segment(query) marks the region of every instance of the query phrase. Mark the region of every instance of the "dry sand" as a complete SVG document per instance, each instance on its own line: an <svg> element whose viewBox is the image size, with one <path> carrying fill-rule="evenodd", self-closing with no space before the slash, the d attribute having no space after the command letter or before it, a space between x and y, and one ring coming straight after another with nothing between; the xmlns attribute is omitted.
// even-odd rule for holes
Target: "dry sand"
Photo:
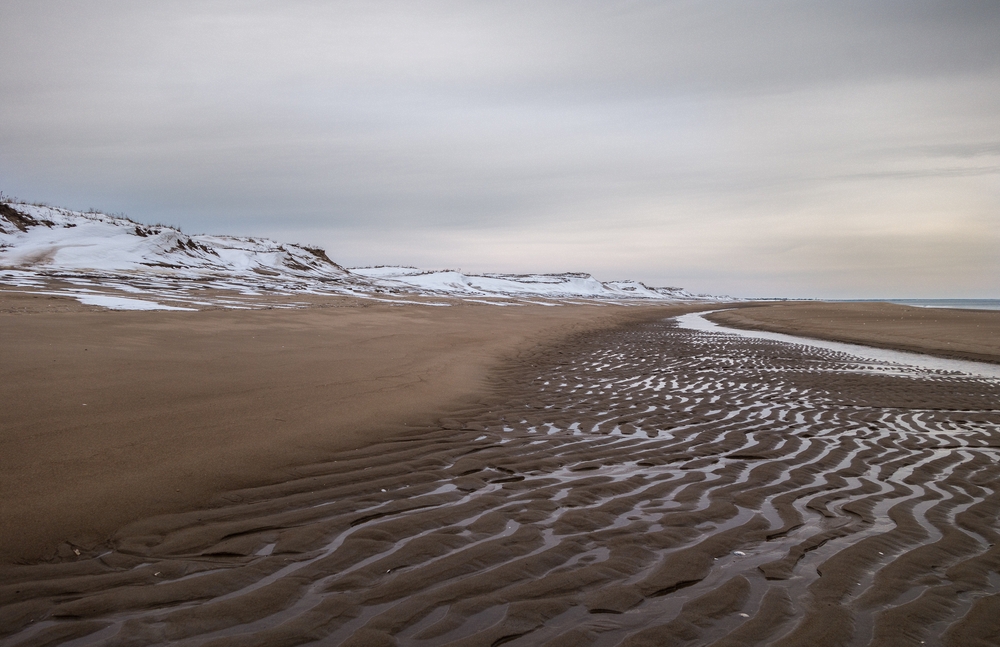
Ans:
<svg viewBox="0 0 1000 647"><path fill-rule="evenodd" d="M716 323L741 328L762 330L934 355L952 358L1000 363L1000 311L924 308L885 303L856 303L790 302L746 307L711 314L708 318Z"/></svg>
<svg viewBox="0 0 1000 647"><path fill-rule="evenodd" d="M486 307L427 312L423 308L324 312L157 314L144 325L136 314L100 313L101 326L73 332L38 315L23 315L21 334L39 353L65 336L134 339L126 346L164 366L170 350L141 350L150 337L190 349L173 361L216 375L199 377L187 368L178 373L194 383L169 392L190 413L158 428L213 455L201 463L190 449L188 481L215 462L228 463L231 483L241 460L271 484L222 492L203 507L154 516L138 515L103 544L65 546L63 560L0 569L0 644L204 645L214 647L320 644L425 646L778 645L995 645L1000 605L1000 381L890 367L821 349L682 330L661 319L665 312L616 309L600 320L588 309L512 311ZM291 432L272 424L245 437L230 419L264 421L286 399L311 408L310 398L278 385L289 381L299 389L356 393L362 436L323 433L340 418L318 407L306 409ZM385 349L381 371L402 357L410 368L371 401L367 390L327 386L345 372L375 381L363 346ZM184 434L200 415L215 415L228 440L265 450L228 459L228 447L213 445L213 430ZM473 367L431 388L402 378L427 366L426 381L446 368ZM110 367L129 366L125 355L99 369L79 359L76 371L107 382ZM327 369L323 355L353 357L360 368ZM280 339L309 346L284 365ZM404 403L374 421L363 416L376 403L396 403ZM442 388L453 397L420 406L420 399ZM256 329L274 336L266 350L254 346ZM424 317L434 324L434 335L413 331ZM226 482L203 482L204 494ZM329 416L317 427L308 426L315 415ZM207 388L220 399L202 403ZM127 444L121 456L143 451Z"/></svg>

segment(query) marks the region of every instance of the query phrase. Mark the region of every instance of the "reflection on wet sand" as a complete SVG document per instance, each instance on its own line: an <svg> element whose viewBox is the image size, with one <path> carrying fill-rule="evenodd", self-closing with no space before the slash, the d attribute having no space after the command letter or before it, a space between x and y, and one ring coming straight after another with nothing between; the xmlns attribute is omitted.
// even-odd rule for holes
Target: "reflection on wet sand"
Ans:
<svg viewBox="0 0 1000 647"><path fill-rule="evenodd" d="M150 519L121 530L111 550L67 562L8 569L1 589L3 644L360 645L775 645L968 644L995 635L1000 586L997 518L1000 439L1000 384L997 380L881 364L829 350L681 329L668 321L587 333L525 359L498 375L494 399L426 429L310 467L273 486L231 493L213 509Z"/></svg>

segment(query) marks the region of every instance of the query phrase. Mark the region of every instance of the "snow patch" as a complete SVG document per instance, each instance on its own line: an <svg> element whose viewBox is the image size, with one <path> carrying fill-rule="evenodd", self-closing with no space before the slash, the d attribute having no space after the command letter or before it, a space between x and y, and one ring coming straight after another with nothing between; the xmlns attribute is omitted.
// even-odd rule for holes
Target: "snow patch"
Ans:
<svg viewBox="0 0 1000 647"><path fill-rule="evenodd" d="M79 301L85 305L93 305L118 310L162 310L185 311L196 311L196 308L178 307L166 305L151 301L106 295L84 294L74 295Z"/></svg>

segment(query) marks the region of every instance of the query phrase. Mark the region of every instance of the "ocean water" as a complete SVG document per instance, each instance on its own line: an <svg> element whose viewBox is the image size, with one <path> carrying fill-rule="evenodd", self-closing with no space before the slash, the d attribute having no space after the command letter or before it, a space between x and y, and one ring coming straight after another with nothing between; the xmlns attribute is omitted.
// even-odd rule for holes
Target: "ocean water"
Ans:
<svg viewBox="0 0 1000 647"><path fill-rule="evenodd" d="M894 303L913 306L933 308L950 308L969 309L992 310L1000 310L1000 299L883 299L879 300L873 299L867 299L865 300L851 300L854 301L876 301Z"/></svg>

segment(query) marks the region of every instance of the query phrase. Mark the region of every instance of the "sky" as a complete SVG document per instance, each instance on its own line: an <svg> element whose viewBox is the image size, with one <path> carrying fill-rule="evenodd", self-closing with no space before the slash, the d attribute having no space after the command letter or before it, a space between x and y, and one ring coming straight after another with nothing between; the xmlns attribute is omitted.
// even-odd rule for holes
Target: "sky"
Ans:
<svg viewBox="0 0 1000 647"><path fill-rule="evenodd" d="M1000 298L1000 2L851 1L831 2L661 1L306 1L176 2L0 0L0 191L23 200L127 214L138 221L179 225L187 232L260 236L321 246L343 266L395 264L470 272L588 272L602 280L624 279L743 297L885 298Z"/></svg>

